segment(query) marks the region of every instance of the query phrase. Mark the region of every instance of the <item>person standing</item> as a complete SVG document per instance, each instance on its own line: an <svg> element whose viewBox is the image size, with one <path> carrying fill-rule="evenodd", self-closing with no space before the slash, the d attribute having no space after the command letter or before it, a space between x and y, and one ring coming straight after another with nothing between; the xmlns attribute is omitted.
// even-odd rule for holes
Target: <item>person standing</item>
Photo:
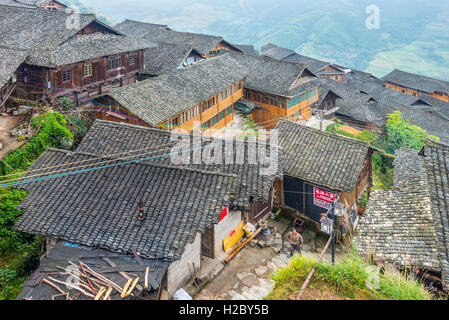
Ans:
<svg viewBox="0 0 449 320"><path fill-rule="evenodd" d="M291 245L291 250L289 254L288 253L288 258L292 257L295 251L297 251L300 255L301 253L301 248L303 244L303 239L301 235L297 232L296 228L293 227L287 236L287 239Z"/></svg>

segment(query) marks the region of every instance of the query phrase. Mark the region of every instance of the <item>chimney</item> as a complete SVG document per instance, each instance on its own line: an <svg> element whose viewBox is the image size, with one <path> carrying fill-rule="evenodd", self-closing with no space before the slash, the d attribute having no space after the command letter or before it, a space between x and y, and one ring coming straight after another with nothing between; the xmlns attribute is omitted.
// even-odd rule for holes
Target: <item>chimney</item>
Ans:
<svg viewBox="0 0 449 320"><path fill-rule="evenodd" d="M139 213L138 218L139 221L143 221L145 219L144 206L142 199L139 203L139 207L138 209Z"/></svg>

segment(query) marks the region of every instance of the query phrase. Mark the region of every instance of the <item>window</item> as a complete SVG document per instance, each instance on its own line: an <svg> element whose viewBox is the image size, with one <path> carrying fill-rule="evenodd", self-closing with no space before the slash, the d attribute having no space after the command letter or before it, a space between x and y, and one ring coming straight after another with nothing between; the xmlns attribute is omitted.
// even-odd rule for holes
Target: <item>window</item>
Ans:
<svg viewBox="0 0 449 320"><path fill-rule="evenodd" d="M220 112L219 115L219 120L220 122L223 118L224 120L225 114L225 110L224 110Z"/></svg>
<svg viewBox="0 0 449 320"><path fill-rule="evenodd" d="M122 62L121 57L117 58L112 58L108 60L108 69L114 69L119 67L122 66Z"/></svg>
<svg viewBox="0 0 449 320"><path fill-rule="evenodd" d="M208 129L209 127L210 129L210 121L207 121L202 124L202 128Z"/></svg>
<svg viewBox="0 0 449 320"><path fill-rule="evenodd" d="M129 57L129 63L130 65L134 65L135 63L135 56L133 55Z"/></svg>
<svg viewBox="0 0 449 320"><path fill-rule="evenodd" d="M281 103L280 104L282 109L285 109L286 108L285 104L285 100L281 100Z"/></svg>
<svg viewBox="0 0 449 320"><path fill-rule="evenodd" d="M226 116L230 116L228 115L232 114L233 110L232 112L232 106L229 106L226 110Z"/></svg>
<svg viewBox="0 0 449 320"><path fill-rule="evenodd" d="M62 71L62 81L65 82L70 81L71 79L71 71L69 70L66 70Z"/></svg>
<svg viewBox="0 0 449 320"><path fill-rule="evenodd" d="M211 126L214 126L218 121L218 115L214 116L210 121L211 121Z"/></svg>
<svg viewBox="0 0 449 320"><path fill-rule="evenodd" d="M85 64L84 67L84 76L91 76L92 74L92 64Z"/></svg>

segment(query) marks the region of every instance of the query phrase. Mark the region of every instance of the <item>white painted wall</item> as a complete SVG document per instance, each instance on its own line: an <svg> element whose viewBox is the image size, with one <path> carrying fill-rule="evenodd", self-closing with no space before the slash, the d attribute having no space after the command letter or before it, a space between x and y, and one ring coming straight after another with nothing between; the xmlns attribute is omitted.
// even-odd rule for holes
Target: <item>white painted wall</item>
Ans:
<svg viewBox="0 0 449 320"><path fill-rule="evenodd" d="M200 271L201 261L201 233L198 232L193 243L186 245L185 250L180 260L172 263L169 267L167 271L167 290L170 299L176 291L180 288L184 286L187 281L190 277L189 264L191 269L193 272L193 261L195 264L196 271Z"/></svg>
<svg viewBox="0 0 449 320"><path fill-rule="evenodd" d="M224 252L223 247L223 239L231 233L238 225L242 220L242 216L241 211L229 211L227 216L221 221L218 224L214 225L214 253L215 257L219 257L223 255Z"/></svg>

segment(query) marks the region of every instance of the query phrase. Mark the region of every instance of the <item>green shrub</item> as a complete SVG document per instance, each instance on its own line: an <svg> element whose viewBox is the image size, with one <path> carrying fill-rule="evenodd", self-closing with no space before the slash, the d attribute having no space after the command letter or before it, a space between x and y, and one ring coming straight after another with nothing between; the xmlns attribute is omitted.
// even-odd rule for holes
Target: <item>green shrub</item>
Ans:
<svg viewBox="0 0 449 320"><path fill-rule="evenodd" d="M63 139L73 141L74 139L73 135L67 127L67 121L64 115L54 112L47 113L44 113L32 120L32 127L38 131L37 135L32 138L23 146L6 156L0 163L0 174L3 176L26 170L37 157L46 149L50 147L60 148Z"/></svg>
<svg viewBox="0 0 449 320"><path fill-rule="evenodd" d="M276 284L274 290L282 290L289 287L289 292L297 293L315 264L316 270L313 276L311 284L316 283L325 283L340 294L346 297L353 298L362 293L364 297L371 299L406 300L428 300L432 299L431 295L421 284L402 275L388 272L375 274L378 276L378 286L373 287L369 285L371 277L373 274L369 264L362 260L355 250L346 256L344 260L333 265L329 263L321 262L317 263L317 260L309 256L296 256L287 267L279 269L272 277ZM274 291L267 298L269 299L274 295Z"/></svg>

